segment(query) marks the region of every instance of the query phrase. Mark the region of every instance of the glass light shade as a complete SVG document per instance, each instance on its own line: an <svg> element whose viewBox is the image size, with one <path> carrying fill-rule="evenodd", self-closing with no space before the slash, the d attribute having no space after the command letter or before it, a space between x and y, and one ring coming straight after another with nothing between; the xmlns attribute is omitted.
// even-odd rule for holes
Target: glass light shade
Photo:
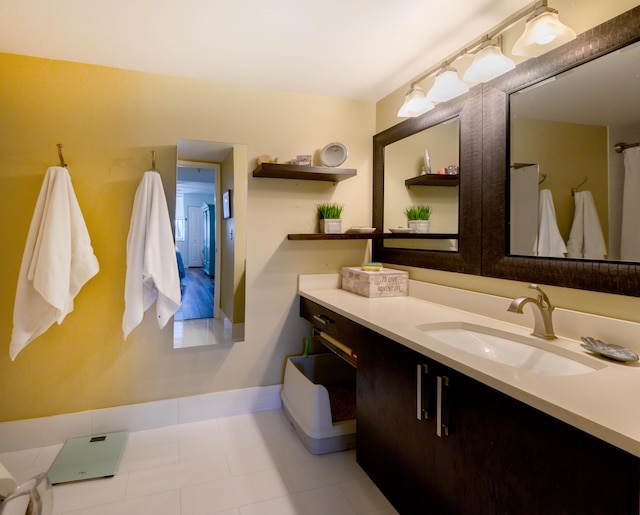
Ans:
<svg viewBox="0 0 640 515"><path fill-rule="evenodd" d="M469 87L460 80L456 70L452 68L447 68L444 72L440 73L436 78L433 86L427 95L427 99L432 102L444 102L468 92Z"/></svg>
<svg viewBox="0 0 640 515"><path fill-rule="evenodd" d="M464 81L475 82L487 82L515 68L515 63L510 59L502 54L501 50L498 46L492 45L480 50L476 55L472 64L466 71L463 77Z"/></svg>
<svg viewBox="0 0 640 515"><path fill-rule="evenodd" d="M541 14L527 21L524 32L515 44L511 54L530 57L536 57L550 50L558 47L576 38L576 33L569 27L561 23L557 13L548 11Z"/></svg>
<svg viewBox="0 0 640 515"><path fill-rule="evenodd" d="M412 86L412 87L405 97L405 101L398 112L397 117L416 117L434 108L434 104L427 99L424 90L418 86Z"/></svg>

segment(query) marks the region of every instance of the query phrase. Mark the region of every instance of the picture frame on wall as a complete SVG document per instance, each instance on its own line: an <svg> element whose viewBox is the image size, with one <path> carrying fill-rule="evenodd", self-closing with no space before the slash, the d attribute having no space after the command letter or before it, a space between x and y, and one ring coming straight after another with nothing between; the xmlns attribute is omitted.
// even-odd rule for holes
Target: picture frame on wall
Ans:
<svg viewBox="0 0 640 515"><path fill-rule="evenodd" d="M227 219L231 218L231 190L228 190L223 193L222 197L223 219Z"/></svg>

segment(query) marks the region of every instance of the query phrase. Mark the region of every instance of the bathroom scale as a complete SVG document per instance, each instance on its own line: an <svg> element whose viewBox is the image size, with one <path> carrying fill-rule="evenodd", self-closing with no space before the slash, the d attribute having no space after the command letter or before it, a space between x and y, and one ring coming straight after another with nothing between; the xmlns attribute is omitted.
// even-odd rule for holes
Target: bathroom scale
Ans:
<svg viewBox="0 0 640 515"><path fill-rule="evenodd" d="M48 471L49 478L52 485L69 482L73 482L91 479L111 477L115 475L126 445L128 434L127 431L68 439L65 443Z"/></svg>

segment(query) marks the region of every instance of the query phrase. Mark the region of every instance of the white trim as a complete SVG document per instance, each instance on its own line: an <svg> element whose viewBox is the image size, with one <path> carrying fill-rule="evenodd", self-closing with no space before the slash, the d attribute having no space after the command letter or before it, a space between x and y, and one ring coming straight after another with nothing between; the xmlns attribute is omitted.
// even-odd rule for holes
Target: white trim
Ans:
<svg viewBox="0 0 640 515"><path fill-rule="evenodd" d="M117 407L46 417L13 421L0 423L0 453L9 452L63 443L70 438L120 431L137 431L228 416L281 408L282 404L280 396L282 385L267 386L227 391Z"/></svg>

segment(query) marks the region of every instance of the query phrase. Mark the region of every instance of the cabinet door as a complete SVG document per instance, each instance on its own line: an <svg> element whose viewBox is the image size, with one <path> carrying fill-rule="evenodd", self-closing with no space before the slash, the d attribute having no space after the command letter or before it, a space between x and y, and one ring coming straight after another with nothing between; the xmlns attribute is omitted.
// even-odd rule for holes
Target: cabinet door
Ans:
<svg viewBox="0 0 640 515"><path fill-rule="evenodd" d="M439 502L449 513L565 513L569 514L638 513L638 460L627 453L464 375L441 366L440 372L449 378L449 400L455 419L450 437L440 439L435 449L435 460L438 473L434 477Z"/></svg>
<svg viewBox="0 0 640 515"><path fill-rule="evenodd" d="M419 400L422 395L425 408L432 398L429 381L417 377L425 371L420 369L426 360L418 354L372 332L371 337L359 349L357 375L357 461L400 513L425 513L425 506L434 506L433 476L437 473L434 466L436 432L435 420L420 413ZM419 381L425 387L419 390Z"/></svg>

